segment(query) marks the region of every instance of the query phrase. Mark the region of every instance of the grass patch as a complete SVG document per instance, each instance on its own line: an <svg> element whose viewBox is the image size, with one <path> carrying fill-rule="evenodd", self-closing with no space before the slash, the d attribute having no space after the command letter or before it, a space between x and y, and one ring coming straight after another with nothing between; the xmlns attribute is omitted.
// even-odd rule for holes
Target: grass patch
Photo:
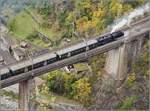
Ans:
<svg viewBox="0 0 150 111"><path fill-rule="evenodd" d="M32 41L29 40L28 37L29 36L33 33L33 32L38 31L42 33L47 36L47 37L53 41L57 40L59 36L59 32L55 33L52 29L44 27L43 27L34 19L36 16L35 17L33 16L37 14L36 11L33 11L33 13L31 9L31 13L31 14L28 13L30 10L29 8L28 11L25 10L18 14L13 20L9 21L8 25L11 31L11 35L17 39L21 40L25 40L29 41L36 45L44 47L46 47L49 45L47 44L42 40L40 39L35 39ZM39 13L38 16L40 16ZM57 37L56 35L57 34Z"/></svg>
<svg viewBox="0 0 150 111"><path fill-rule="evenodd" d="M84 63L77 63L79 64L74 64L74 66L78 73L78 70L80 72L81 71L85 71L89 70L86 64Z"/></svg>
<svg viewBox="0 0 150 111"><path fill-rule="evenodd" d="M136 76L135 73L133 73L129 75L126 80L125 83L127 87L132 87L134 84L136 80Z"/></svg>
<svg viewBox="0 0 150 111"><path fill-rule="evenodd" d="M133 105L138 98L137 96L133 96L129 97L126 97L122 104L121 105L117 110L118 111L129 110Z"/></svg>
<svg viewBox="0 0 150 111"><path fill-rule="evenodd" d="M11 91L1 90L0 96L8 96L9 97L13 100L18 100L18 97L16 93L15 95L15 93Z"/></svg>
<svg viewBox="0 0 150 111"><path fill-rule="evenodd" d="M19 39L24 39L35 30L37 29L38 25L30 16L31 15L29 15L24 11L22 12L16 16L17 17L13 20L14 22L13 26L14 30L13 28L13 34Z"/></svg>

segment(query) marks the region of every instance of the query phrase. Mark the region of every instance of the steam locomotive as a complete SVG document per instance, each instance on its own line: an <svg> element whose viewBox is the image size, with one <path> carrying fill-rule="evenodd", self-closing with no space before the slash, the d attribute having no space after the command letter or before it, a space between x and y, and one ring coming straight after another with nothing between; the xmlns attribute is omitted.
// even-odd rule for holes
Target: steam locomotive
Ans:
<svg viewBox="0 0 150 111"><path fill-rule="evenodd" d="M113 33L102 36L95 39L88 40L87 42L82 42L78 44L61 50L57 51L54 53L49 53L39 56L35 58L31 61L32 60L27 60L23 62L18 63L10 66L6 68L1 69L0 72L0 79L2 80L7 79L14 76L31 71L38 68L43 67L50 64L63 60L68 58L82 53L86 53L86 51L88 51L104 45L111 42L115 41L119 38L124 36L124 33L121 31L116 31L118 32L113 32Z"/></svg>

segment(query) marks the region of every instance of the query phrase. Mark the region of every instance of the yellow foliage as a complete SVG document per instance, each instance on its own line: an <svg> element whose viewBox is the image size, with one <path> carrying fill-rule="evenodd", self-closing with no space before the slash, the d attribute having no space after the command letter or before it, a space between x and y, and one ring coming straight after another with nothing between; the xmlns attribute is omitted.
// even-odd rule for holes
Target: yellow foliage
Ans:
<svg viewBox="0 0 150 111"><path fill-rule="evenodd" d="M139 3L142 4L146 1L144 0L138 0Z"/></svg>
<svg viewBox="0 0 150 111"><path fill-rule="evenodd" d="M111 4L110 5L110 11L111 11L113 15L117 15L116 18L122 14L123 12L123 5L118 1L120 0L112 0Z"/></svg>
<svg viewBox="0 0 150 111"><path fill-rule="evenodd" d="M67 18L65 19L69 22L72 22L75 18L75 13L74 12L70 12Z"/></svg>
<svg viewBox="0 0 150 111"><path fill-rule="evenodd" d="M94 11L93 14L93 18L96 18L94 17L99 18L100 18L104 16L104 10L103 12L100 8L98 11Z"/></svg>
<svg viewBox="0 0 150 111"><path fill-rule="evenodd" d="M47 85L45 84L43 84L41 88L41 93L46 94L50 93L49 92L49 89Z"/></svg>
<svg viewBox="0 0 150 111"><path fill-rule="evenodd" d="M88 105L90 101L91 87L90 83L87 82L89 81L88 78L83 78L75 82L72 86L73 90L72 94L74 99L77 100L82 103L86 105Z"/></svg>
<svg viewBox="0 0 150 111"><path fill-rule="evenodd" d="M83 17L81 13L81 16L81 17L77 18L76 24L77 30L78 31L81 33L90 32L90 34L96 33L99 32L105 28L109 23L110 22L114 19L116 19L121 16L125 13L131 11L132 9L132 5L128 4L124 4L121 0L112 0L108 3L106 3L102 0L103 1L97 1L97 4L94 4L90 1L92 0L83 0L85 1L80 1L80 10L81 8L82 9L83 13L84 16ZM86 8L90 9L90 11L86 12L83 11ZM107 15L108 17L110 13L111 18L110 16L107 20ZM143 0L139 0L139 1L141 4ZM107 7L103 6L106 4L109 6Z"/></svg>
<svg viewBox="0 0 150 111"><path fill-rule="evenodd" d="M92 21L92 25L93 27L97 27L98 24L100 20L99 18L93 18Z"/></svg>
<svg viewBox="0 0 150 111"><path fill-rule="evenodd" d="M92 20L88 20L87 16L86 18L85 16L77 20L76 25L77 23L77 30L80 32L86 32L90 30L91 29L96 29L99 24L102 20L101 20L105 14L104 15L104 10L103 12L100 8L98 11L94 11L92 15Z"/></svg>
<svg viewBox="0 0 150 111"><path fill-rule="evenodd" d="M135 81L136 77L134 72L133 74L129 75L128 78L129 81Z"/></svg>
<svg viewBox="0 0 150 111"><path fill-rule="evenodd" d="M147 71L144 75L145 76L149 77L150 75L150 69L148 70Z"/></svg>
<svg viewBox="0 0 150 111"><path fill-rule="evenodd" d="M127 81L126 81L128 86L132 86L132 85L135 81L136 80L136 76L135 73L133 73L127 77Z"/></svg>
<svg viewBox="0 0 150 111"><path fill-rule="evenodd" d="M125 5L123 5L123 12L124 12L128 13L129 11L133 10L132 6L127 4Z"/></svg>
<svg viewBox="0 0 150 111"><path fill-rule="evenodd" d="M86 31L88 24L87 26L88 18L85 16L77 20L76 25L77 23L77 29L79 32L83 32Z"/></svg>
<svg viewBox="0 0 150 111"><path fill-rule="evenodd" d="M89 1L91 0L86 0L86 1L82 3L83 8L88 8L89 10L92 6L91 2Z"/></svg>

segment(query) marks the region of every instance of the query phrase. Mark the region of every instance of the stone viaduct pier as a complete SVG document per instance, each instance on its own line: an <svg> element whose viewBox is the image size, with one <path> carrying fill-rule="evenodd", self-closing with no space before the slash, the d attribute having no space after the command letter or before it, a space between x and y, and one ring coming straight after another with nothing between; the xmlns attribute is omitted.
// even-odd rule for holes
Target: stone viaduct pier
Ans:
<svg viewBox="0 0 150 111"><path fill-rule="evenodd" d="M150 37L149 33L150 27L150 18L147 22L147 25L146 32L141 32L144 30L143 27L144 26L142 23L141 28L138 29L136 26L134 29L134 25L131 29L128 29L128 30L124 32L128 34L125 36L124 44L123 44L119 47L112 50L108 52L107 61L106 59L105 69L108 74L114 79L117 81L117 84L119 88L119 84L126 78L127 74L130 69L129 69L131 64L135 62L139 55L142 49L142 47L144 40L145 37Z"/></svg>

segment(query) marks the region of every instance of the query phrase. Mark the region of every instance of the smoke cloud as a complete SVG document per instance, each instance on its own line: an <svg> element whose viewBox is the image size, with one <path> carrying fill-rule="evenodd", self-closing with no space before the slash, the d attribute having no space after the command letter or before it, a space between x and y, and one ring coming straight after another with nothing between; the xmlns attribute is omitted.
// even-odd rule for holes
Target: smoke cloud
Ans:
<svg viewBox="0 0 150 111"><path fill-rule="evenodd" d="M129 13L128 17L127 15L116 21L115 24L112 25L112 29L111 33L114 32L122 27L126 25L130 26L130 23L136 18L145 14L146 13L150 13L150 3L149 3L145 4L145 5L134 10L130 13Z"/></svg>

